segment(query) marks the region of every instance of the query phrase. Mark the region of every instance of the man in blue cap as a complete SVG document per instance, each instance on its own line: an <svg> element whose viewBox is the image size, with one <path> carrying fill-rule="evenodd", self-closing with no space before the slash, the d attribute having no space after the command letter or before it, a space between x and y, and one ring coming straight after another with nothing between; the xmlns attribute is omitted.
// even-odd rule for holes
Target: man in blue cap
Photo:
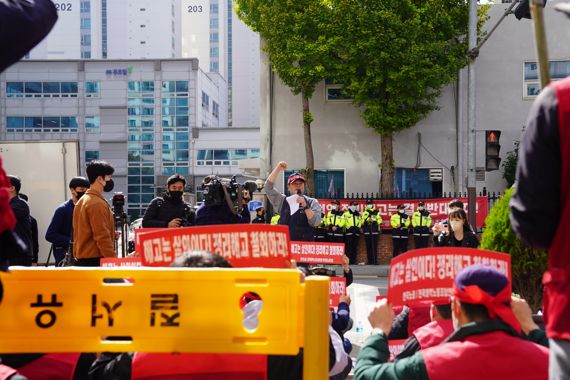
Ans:
<svg viewBox="0 0 570 380"><path fill-rule="evenodd" d="M494 268L481 265L474 265L463 269L455 279L451 299L452 319L456 330L444 343L418 352L412 356L389 364L388 337L394 316L391 306L384 300L380 301L369 315L369 320L374 330L360 351L355 371L355 380L371 379L380 380L411 379L431 380L440 379L448 380L513 379L548 379L548 348L532 342L547 344L544 332L533 322L530 310L524 301L511 298L511 287L507 277Z"/></svg>

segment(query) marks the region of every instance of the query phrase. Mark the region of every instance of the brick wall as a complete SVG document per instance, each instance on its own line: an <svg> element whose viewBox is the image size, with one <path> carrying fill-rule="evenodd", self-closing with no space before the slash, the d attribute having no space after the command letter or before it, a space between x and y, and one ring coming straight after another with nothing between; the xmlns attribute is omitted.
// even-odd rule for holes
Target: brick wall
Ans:
<svg viewBox="0 0 570 380"><path fill-rule="evenodd" d="M377 251L378 257L378 264L383 265L389 265L392 258L392 254L393 250L391 233L389 230L388 233L383 233L378 240L378 247ZM367 263L366 244L365 239L363 235L361 235L359 241L357 259L357 264L362 262ZM408 250L414 249L414 244L413 237L409 237ZM431 237L429 240L429 247L433 246Z"/></svg>

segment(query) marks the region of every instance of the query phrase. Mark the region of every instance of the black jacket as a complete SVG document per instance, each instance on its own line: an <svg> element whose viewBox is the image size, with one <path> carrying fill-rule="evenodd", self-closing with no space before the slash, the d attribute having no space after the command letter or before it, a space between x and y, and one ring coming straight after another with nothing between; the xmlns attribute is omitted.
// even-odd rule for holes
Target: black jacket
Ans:
<svg viewBox="0 0 570 380"><path fill-rule="evenodd" d="M438 239L434 241L435 246L444 247L459 247L474 248L478 248L479 244L478 239L474 233L470 231L464 231L464 235L462 240L458 241L453 235L441 235Z"/></svg>
<svg viewBox="0 0 570 380"><path fill-rule="evenodd" d="M145 212L142 223L142 227L147 228L158 228L167 227L169 222L177 218L182 219L181 227L193 226L195 223L195 213L191 206L182 200L178 200L172 199L168 194L162 197L158 197L152 200Z"/></svg>
<svg viewBox="0 0 570 380"><path fill-rule="evenodd" d="M16 196L10 200L10 206L16 218L17 222L15 227L13 231L23 242L26 246L26 256L31 260L33 256L33 246L32 223L28 204L23 200Z"/></svg>

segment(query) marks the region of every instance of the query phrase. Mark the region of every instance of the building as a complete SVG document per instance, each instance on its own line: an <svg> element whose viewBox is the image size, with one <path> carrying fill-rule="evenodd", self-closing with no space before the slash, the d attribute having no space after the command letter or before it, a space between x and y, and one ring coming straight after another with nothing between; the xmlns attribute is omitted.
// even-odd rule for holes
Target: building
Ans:
<svg viewBox="0 0 570 380"><path fill-rule="evenodd" d="M139 217L169 175L176 173L191 177L212 173L235 174L239 157L259 156L254 150L259 147L258 130L246 131L243 138L238 136L242 131L227 131L227 89L225 80L218 73L205 73L199 68L197 59L145 60L117 61L113 60L23 61L14 65L0 75L0 140L5 141L54 141L75 140L80 142L80 167L84 169L86 163L94 159L105 159L115 167L115 191L127 193L127 211L133 217Z"/></svg>
<svg viewBox="0 0 570 380"><path fill-rule="evenodd" d="M532 26L529 20L518 20L510 14L482 48L475 64L476 76L476 120L477 192L482 191L484 187L491 192L504 191L506 184L502 177L503 170L485 172L485 130L500 130L501 158L505 159L507 152L514 149L514 142L520 138L531 105L539 90L539 84ZM439 101L440 110L433 112L416 126L394 135L394 158L396 169L395 189L399 192L411 191L421 193L466 191L467 165L467 72L463 69L457 83L444 89ZM322 82L315 90L310 106L313 115L312 134L316 173L317 193L326 196L331 185L337 194L377 192L379 188L381 151L379 135L366 127L351 101L340 96L338 85ZM300 97L292 95L290 91L270 70L267 57L263 54L261 70L261 171L264 176L281 160L287 161L292 168L302 168L305 164L301 104ZM570 48L569 41L570 25L565 16L552 8L558 1L549 1L545 10L549 51L553 81L570 75ZM493 4L485 27L492 28L509 4Z"/></svg>

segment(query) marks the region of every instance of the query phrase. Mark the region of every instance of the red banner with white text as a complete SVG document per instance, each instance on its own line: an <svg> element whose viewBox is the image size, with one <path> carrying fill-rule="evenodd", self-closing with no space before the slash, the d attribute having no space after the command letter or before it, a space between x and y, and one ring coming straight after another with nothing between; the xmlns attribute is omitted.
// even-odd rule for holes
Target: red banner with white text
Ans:
<svg viewBox="0 0 570 380"><path fill-rule="evenodd" d="M223 256L235 267L249 267L284 268L286 260L289 260L289 229L285 226L278 226L258 224L235 224L233 225L218 225L194 227L163 229L138 234L140 247L138 251L144 266L167 266L177 257L184 253L195 250L208 251Z"/></svg>
<svg viewBox="0 0 570 380"><path fill-rule="evenodd" d="M102 258L100 261L100 266L103 267L141 267L142 263L141 259L137 257L127 257L125 258Z"/></svg>
<svg viewBox="0 0 570 380"><path fill-rule="evenodd" d="M373 200L374 206L380 212L382 219L382 229L390 229L390 219L391 215L397 212L397 206L401 204L405 206L406 213L411 216L413 212L417 210L419 201L425 202L425 209L430 213L433 223L437 223L447 219L448 212L447 207L448 203L453 199L449 198L438 198L436 199L427 199L413 200L405 199L383 200ZM484 226L485 220L488 213L488 197L476 197L476 223L478 228ZM332 199L319 199L319 203L325 215L331 210L332 203ZM366 200L355 200L358 204L358 211L362 213L365 209L366 205ZM348 210L349 203L353 200L340 200L342 211ZM468 207L467 198L456 198L464 203L465 211Z"/></svg>
<svg viewBox="0 0 570 380"><path fill-rule="evenodd" d="M402 340L390 340L389 339L388 344L390 355L389 361L394 361L397 355L398 355L403 351L404 345L406 341L405 339L400 339Z"/></svg>
<svg viewBox="0 0 570 380"><path fill-rule="evenodd" d="M340 265L343 263L343 259L345 247L344 243L323 243L309 242L291 241L290 244L291 259L296 260L297 263L318 264L336 264Z"/></svg>
<svg viewBox="0 0 570 380"><path fill-rule="evenodd" d="M340 302L340 297L346 294L346 279L343 277L330 277L329 288L329 307L337 307Z"/></svg>
<svg viewBox="0 0 570 380"><path fill-rule="evenodd" d="M463 268L475 264L483 264L495 268L507 276L511 281L511 266L510 255L504 253L468 248L461 248L444 247L440 248L433 248L413 250L392 259L390 266L388 286L388 300L394 305L412 304L419 301L440 302L448 302L455 277Z"/></svg>

